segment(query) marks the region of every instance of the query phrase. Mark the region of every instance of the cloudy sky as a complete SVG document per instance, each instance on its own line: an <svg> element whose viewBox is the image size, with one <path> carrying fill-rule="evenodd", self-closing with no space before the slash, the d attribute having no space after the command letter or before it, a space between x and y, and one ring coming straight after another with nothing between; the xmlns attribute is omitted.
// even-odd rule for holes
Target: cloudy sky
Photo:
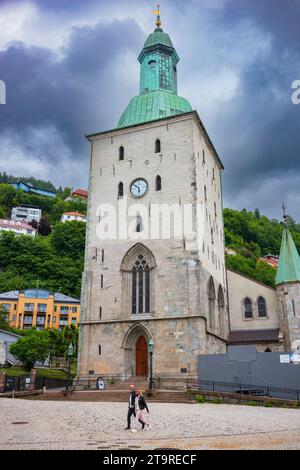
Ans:
<svg viewBox="0 0 300 470"><path fill-rule="evenodd" d="M142 0L0 0L0 79L7 83L7 105L0 105L0 171L6 171L15 175L33 176L51 180L57 185L79 187L87 186L89 149L84 134L113 128L129 100L138 93L139 67L137 57L147 36L154 28L154 17L151 12L156 3ZM283 198L291 215L300 222L300 105L291 104L292 82L300 79L300 0L161 0L163 30L169 33L181 59L178 67L179 79L179 94L187 98L200 115L224 163L224 205L232 208L253 210L257 207L268 216L280 218Z"/></svg>

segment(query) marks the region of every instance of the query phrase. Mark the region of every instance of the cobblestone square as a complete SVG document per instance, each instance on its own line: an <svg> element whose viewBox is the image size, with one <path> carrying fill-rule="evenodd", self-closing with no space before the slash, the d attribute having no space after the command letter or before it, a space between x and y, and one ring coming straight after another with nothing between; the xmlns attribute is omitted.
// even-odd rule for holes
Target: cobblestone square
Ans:
<svg viewBox="0 0 300 470"><path fill-rule="evenodd" d="M148 432L138 429L137 434L123 429L126 425L127 403L41 401L1 398L0 403L0 450L33 449L113 449L153 449L161 448L192 449L300 449L300 410L295 409L255 407L251 406L211 404L179 404L149 403L150 414L146 416L150 423L151 428Z"/></svg>

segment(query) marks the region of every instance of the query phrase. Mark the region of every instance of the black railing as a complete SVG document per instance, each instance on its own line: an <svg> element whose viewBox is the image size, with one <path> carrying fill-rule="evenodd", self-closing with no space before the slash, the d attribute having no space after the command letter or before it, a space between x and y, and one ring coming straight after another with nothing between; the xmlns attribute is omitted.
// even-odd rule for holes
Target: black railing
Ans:
<svg viewBox="0 0 300 470"><path fill-rule="evenodd" d="M36 377L35 385L35 389L37 390L39 389L43 389L44 386L47 389L64 388L68 386L71 387L72 385L73 379L67 380L69 379L63 379L44 377Z"/></svg>
<svg viewBox="0 0 300 470"><path fill-rule="evenodd" d="M206 380L199 379L195 380L188 384L188 387L193 390L200 391L205 391L222 392L240 394L254 396L261 396L273 398L284 399L289 400L300 401L300 390L282 387L275 387L263 385L258 385L238 383L223 382Z"/></svg>
<svg viewBox="0 0 300 470"><path fill-rule="evenodd" d="M73 379L68 380L66 379L61 379L45 377L36 377L35 382L35 387L34 385L35 390L42 390L44 386L46 389L65 388L68 386L71 387L72 385ZM5 392L18 391L25 391L29 389L30 385L30 375L23 375L19 376L6 376Z"/></svg>

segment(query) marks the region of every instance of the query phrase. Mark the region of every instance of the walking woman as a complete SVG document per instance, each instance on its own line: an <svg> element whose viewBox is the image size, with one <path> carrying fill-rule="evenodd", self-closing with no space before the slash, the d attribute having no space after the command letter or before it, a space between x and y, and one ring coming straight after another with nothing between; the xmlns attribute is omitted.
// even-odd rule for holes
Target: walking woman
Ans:
<svg viewBox="0 0 300 470"><path fill-rule="evenodd" d="M139 421L142 425L142 429L144 429L146 425L146 429L149 429L149 423L146 422L143 414L145 409L149 415L149 410L145 399L143 395L141 390L138 390L137 393L137 407L136 420L137 424Z"/></svg>

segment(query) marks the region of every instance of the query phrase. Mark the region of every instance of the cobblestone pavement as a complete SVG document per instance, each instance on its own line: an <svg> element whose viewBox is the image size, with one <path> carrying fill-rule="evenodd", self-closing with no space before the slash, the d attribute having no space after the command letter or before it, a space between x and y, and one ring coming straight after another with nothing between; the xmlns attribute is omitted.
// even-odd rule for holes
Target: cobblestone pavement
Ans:
<svg viewBox="0 0 300 470"><path fill-rule="evenodd" d="M152 426L148 432L140 430L136 433L124 430L127 412L126 403L40 401L0 398L0 449L146 449L168 448L187 449L300 449L300 410L295 409L271 408L234 405L202 404L178 404L150 403L150 415L146 417Z"/></svg>

